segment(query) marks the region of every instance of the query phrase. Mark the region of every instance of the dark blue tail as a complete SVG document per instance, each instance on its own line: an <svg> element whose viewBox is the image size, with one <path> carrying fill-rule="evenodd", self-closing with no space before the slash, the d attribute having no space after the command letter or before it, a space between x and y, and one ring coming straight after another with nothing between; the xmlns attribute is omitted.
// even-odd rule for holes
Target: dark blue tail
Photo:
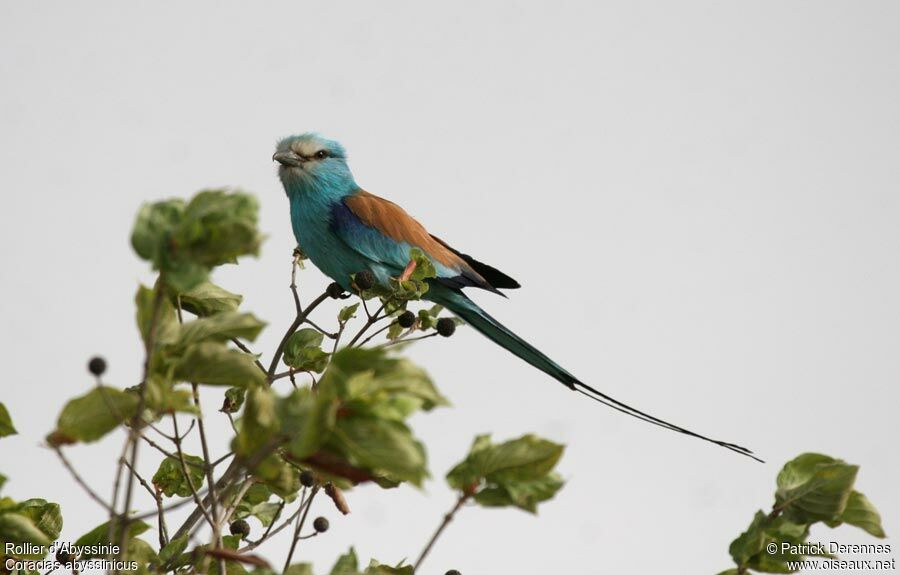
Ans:
<svg viewBox="0 0 900 575"><path fill-rule="evenodd" d="M707 441L761 462L750 450L734 444L710 438L657 418L621 402L582 382L533 346L526 342L487 313L460 291L438 284L432 284L426 297L450 310L468 324L494 342L530 364L554 378L569 388L618 411L646 422L680 433Z"/></svg>

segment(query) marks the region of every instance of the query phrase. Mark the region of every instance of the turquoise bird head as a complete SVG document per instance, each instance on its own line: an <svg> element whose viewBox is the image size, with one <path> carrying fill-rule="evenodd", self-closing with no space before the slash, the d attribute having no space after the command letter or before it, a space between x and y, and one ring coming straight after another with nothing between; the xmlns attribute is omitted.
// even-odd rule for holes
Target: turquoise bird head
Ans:
<svg viewBox="0 0 900 575"><path fill-rule="evenodd" d="M326 194L330 196L341 196L358 188L346 161L346 151L340 143L322 137L314 133L305 133L284 138L278 144L272 159L279 163L278 174L288 195L310 193Z"/></svg>

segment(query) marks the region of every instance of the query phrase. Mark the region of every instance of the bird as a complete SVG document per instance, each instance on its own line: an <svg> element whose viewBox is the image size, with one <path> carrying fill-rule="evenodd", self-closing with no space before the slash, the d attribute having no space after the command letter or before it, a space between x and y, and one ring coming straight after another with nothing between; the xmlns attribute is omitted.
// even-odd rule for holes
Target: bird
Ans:
<svg viewBox="0 0 900 575"><path fill-rule="evenodd" d="M379 284L387 286L392 278L405 278L410 273L410 250L417 247L434 265L437 276L428 280L429 288L423 297L444 307L493 342L573 390L622 413L660 427L709 442L761 462L748 448L711 438L658 418L622 402L581 381L485 311L462 291L466 288L476 288L506 296L500 291L520 288L520 284L507 274L460 251L433 234L397 204L368 192L357 184L348 164L345 148L338 142L310 132L280 139L272 158L278 165L278 175L289 201L291 222L296 241L310 261L345 290L352 291L352 276L367 269Z"/></svg>

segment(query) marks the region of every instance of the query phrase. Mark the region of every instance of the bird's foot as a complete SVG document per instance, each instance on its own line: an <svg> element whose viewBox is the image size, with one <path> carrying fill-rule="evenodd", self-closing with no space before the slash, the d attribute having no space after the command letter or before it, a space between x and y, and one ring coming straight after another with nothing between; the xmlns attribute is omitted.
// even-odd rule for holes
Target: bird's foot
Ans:
<svg viewBox="0 0 900 575"><path fill-rule="evenodd" d="M416 268L417 264L415 260L410 260L406 266L399 279L401 282L409 280Z"/></svg>

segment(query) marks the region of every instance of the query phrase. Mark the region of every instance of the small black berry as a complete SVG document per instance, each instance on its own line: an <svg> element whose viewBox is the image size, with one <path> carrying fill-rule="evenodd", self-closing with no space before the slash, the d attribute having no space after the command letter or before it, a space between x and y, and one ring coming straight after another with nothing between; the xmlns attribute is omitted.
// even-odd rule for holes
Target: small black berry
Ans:
<svg viewBox="0 0 900 575"><path fill-rule="evenodd" d="M453 319L448 317L438 319L436 325L436 329L439 334L444 337L450 337L454 333L456 328L456 324Z"/></svg>
<svg viewBox="0 0 900 575"><path fill-rule="evenodd" d="M238 519L230 524L229 530L232 535L240 535L242 539L247 537L250 533L250 527L247 521L242 519Z"/></svg>
<svg viewBox="0 0 900 575"><path fill-rule="evenodd" d="M95 376L99 376L103 374L106 370L106 362L104 358L96 356L89 360L88 367L89 372Z"/></svg>
<svg viewBox="0 0 900 575"><path fill-rule="evenodd" d="M361 291L371 289L375 284L375 278L373 273L368 270L363 270L355 274L354 278L354 282L357 288Z"/></svg>
<svg viewBox="0 0 900 575"><path fill-rule="evenodd" d="M326 290L327 295L333 299L340 299L344 292L344 290L337 282L333 282L329 284Z"/></svg>
<svg viewBox="0 0 900 575"><path fill-rule="evenodd" d="M311 471L305 470L301 472L299 477L301 485L305 487L312 487L315 482L315 476Z"/></svg>
<svg viewBox="0 0 900 575"><path fill-rule="evenodd" d="M318 517L313 521L313 526L316 532L321 533L326 532L329 528L329 521L324 517Z"/></svg>
<svg viewBox="0 0 900 575"><path fill-rule="evenodd" d="M56 561L62 565L66 565L71 562L73 558L72 556L64 546L56 552L55 557Z"/></svg>
<svg viewBox="0 0 900 575"><path fill-rule="evenodd" d="M461 575L459 571L454 569L446 572L445 575Z"/></svg>
<svg viewBox="0 0 900 575"><path fill-rule="evenodd" d="M397 318L397 322L400 326L404 328L408 328L412 327L415 322L417 316L412 311L406 310Z"/></svg>

